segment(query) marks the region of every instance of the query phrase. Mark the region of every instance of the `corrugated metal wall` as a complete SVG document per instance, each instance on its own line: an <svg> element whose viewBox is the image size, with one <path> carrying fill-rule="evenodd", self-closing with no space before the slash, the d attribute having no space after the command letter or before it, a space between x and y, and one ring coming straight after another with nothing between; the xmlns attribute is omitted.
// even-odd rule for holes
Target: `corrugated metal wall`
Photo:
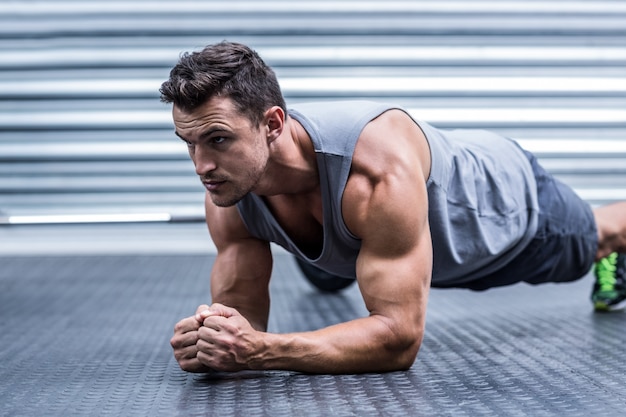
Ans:
<svg viewBox="0 0 626 417"><path fill-rule="evenodd" d="M626 198L626 1L573 2L569 1L267 1L204 2L200 1L25 1L0 3L0 209L4 223L19 216L165 213L175 219L203 220L203 191L187 158L185 145L174 138L168 107L158 101L158 88L181 51L192 50L225 39L249 43L276 69L289 104L313 100L365 98L395 102L409 108L416 117L443 128L472 127L492 129L515 138L540 157L544 165L595 205Z"/></svg>

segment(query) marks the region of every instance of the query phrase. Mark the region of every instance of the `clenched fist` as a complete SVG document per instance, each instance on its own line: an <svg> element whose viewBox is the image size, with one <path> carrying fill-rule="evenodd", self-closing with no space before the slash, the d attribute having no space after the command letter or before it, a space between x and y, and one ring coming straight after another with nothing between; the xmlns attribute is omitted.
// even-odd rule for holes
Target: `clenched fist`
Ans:
<svg viewBox="0 0 626 417"><path fill-rule="evenodd" d="M261 332L256 331L247 319L236 310L217 303L210 306L202 305L197 309L195 315L184 319L176 324L171 342L174 352L174 356L183 370L190 372L226 371L230 372L257 368L260 360Z"/></svg>

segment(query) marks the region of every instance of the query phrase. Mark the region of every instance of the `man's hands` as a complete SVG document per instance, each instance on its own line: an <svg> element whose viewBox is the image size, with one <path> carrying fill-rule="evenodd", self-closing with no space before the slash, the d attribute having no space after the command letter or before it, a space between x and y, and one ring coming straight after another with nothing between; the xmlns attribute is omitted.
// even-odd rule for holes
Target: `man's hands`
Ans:
<svg viewBox="0 0 626 417"><path fill-rule="evenodd" d="M204 305L199 306L194 316L186 318L176 324L171 342L175 357L182 369L189 372L230 371L237 371L250 369L250 363L258 352L259 334L237 310L216 303L210 306Z"/></svg>
<svg viewBox="0 0 626 417"><path fill-rule="evenodd" d="M197 357L198 352L197 345L199 338L198 331L202 325L202 321L197 318L200 313L208 309L209 305L202 305L197 308L196 315L184 319L178 322L174 328L174 335L170 341L171 345L174 350L174 356L182 369L189 372L194 372L198 373L211 371L199 361Z"/></svg>

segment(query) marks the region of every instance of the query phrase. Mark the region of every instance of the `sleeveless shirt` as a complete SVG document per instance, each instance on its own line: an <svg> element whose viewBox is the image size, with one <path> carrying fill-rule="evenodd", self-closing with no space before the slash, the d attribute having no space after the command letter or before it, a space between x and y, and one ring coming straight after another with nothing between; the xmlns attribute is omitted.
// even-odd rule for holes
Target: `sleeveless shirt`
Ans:
<svg viewBox="0 0 626 417"><path fill-rule="evenodd" d="M538 208L536 186L532 168L522 149L512 140L489 132L478 130L457 130L449 131L437 129L424 122L413 119L425 135L430 148L431 158L431 171L426 185L428 194L428 218L433 248L432 283L450 285L471 281L500 269L524 249L536 232ZM388 110L397 109L409 113L399 107L365 101L300 103L297 109L290 109L289 115L302 125L313 143L319 171L323 213L323 245L320 253L305 253L295 244L281 227L261 198L253 193L246 195L237 205L241 218L252 236L278 244L296 256L330 273L349 278L356 278L355 264L361 244L360 239L349 231L342 218L341 201L350 171L353 153L362 130L371 121Z"/></svg>

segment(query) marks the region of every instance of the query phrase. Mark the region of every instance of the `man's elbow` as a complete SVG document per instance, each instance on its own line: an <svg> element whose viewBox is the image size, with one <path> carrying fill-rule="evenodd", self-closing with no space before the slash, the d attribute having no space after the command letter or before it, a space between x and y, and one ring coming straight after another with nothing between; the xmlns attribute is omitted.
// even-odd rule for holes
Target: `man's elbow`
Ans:
<svg viewBox="0 0 626 417"><path fill-rule="evenodd" d="M415 342L410 345L404 347L404 348L395 350L395 360L393 360L393 371L405 371L411 368L415 361L417 357L421 342Z"/></svg>
<svg viewBox="0 0 626 417"><path fill-rule="evenodd" d="M404 332L400 334L396 333L392 338L388 339L385 345L386 349L389 354L390 361L388 363L390 366L390 371L404 371L409 369L414 363L417 357L423 338L423 331L417 329L416 331Z"/></svg>
<svg viewBox="0 0 626 417"><path fill-rule="evenodd" d="M379 332L376 337L379 344L379 349L374 350L379 353L376 359L376 364L380 371L404 371L409 369L414 364L421 346L424 334L425 324L423 320L399 320L381 315L373 315L370 317L378 319L383 326L377 328Z"/></svg>

